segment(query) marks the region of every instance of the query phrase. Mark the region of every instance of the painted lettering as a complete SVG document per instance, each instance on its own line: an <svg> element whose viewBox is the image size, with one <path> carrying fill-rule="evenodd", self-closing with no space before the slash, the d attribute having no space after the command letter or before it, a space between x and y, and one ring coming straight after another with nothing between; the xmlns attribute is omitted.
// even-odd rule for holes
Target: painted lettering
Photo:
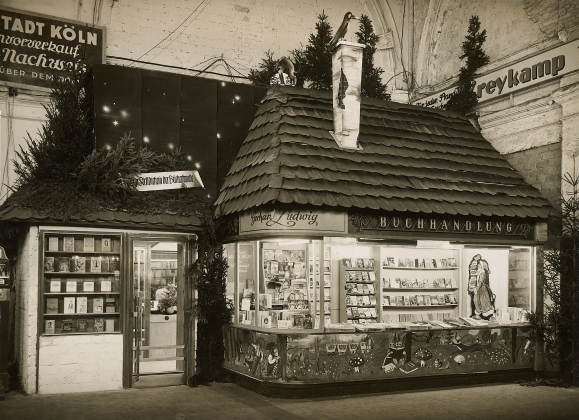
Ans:
<svg viewBox="0 0 579 420"><path fill-rule="evenodd" d="M518 76L518 72L513 72L513 70L511 68L508 72L508 87L510 88L519 84Z"/></svg>
<svg viewBox="0 0 579 420"><path fill-rule="evenodd" d="M507 223L506 225L506 229L507 233L511 233L512 231L512 225L511 223Z"/></svg>
<svg viewBox="0 0 579 420"><path fill-rule="evenodd" d="M412 220L410 218L406 218L405 223L405 227L409 229L412 228Z"/></svg>
<svg viewBox="0 0 579 420"><path fill-rule="evenodd" d="M63 39L60 33L62 27L60 26L51 25L51 38Z"/></svg>
<svg viewBox="0 0 579 420"><path fill-rule="evenodd" d="M504 86L507 79L507 76L503 76L505 77L502 80L500 77L496 79L496 84L499 90L498 91L499 96L502 92Z"/></svg>
<svg viewBox="0 0 579 420"><path fill-rule="evenodd" d="M440 223L439 227L444 230L448 230L448 226L446 220L444 220Z"/></svg>
<svg viewBox="0 0 579 420"><path fill-rule="evenodd" d="M521 71L520 77L520 81L523 83L527 83L527 82L531 81L531 69L529 68L523 68Z"/></svg>
<svg viewBox="0 0 579 420"><path fill-rule="evenodd" d="M424 229L424 219L420 218L418 219L417 220L417 225L418 229Z"/></svg>
<svg viewBox="0 0 579 420"><path fill-rule="evenodd" d="M486 85L486 83L482 83L477 86L477 94L478 98L481 98L482 96L482 92Z"/></svg>
<svg viewBox="0 0 579 420"><path fill-rule="evenodd" d="M477 224L477 232L483 232L482 225L480 221L478 221Z"/></svg>
<svg viewBox="0 0 579 420"><path fill-rule="evenodd" d="M436 219L430 219L430 230L435 230L436 228Z"/></svg>
<svg viewBox="0 0 579 420"><path fill-rule="evenodd" d="M536 79L542 77L546 74L550 74L551 72L551 62L550 60L546 60L541 63L536 64L531 67L532 75L532 79Z"/></svg>
<svg viewBox="0 0 579 420"><path fill-rule="evenodd" d="M552 74L553 76L557 76L558 72L564 68L565 66L565 57L564 55L560 55L555 57L552 59Z"/></svg>
<svg viewBox="0 0 579 420"><path fill-rule="evenodd" d="M398 217L394 217L393 220L393 226L397 228L398 227L400 226L400 218Z"/></svg>
<svg viewBox="0 0 579 420"><path fill-rule="evenodd" d="M491 94L494 93L496 85L496 82L492 80L490 81L489 81L486 87L486 92L487 94Z"/></svg>
<svg viewBox="0 0 579 420"><path fill-rule="evenodd" d="M466 221L465 223L465 227L467 231L473 230L472 229L472 223L470 221Z"/></svg>
<svg viewBox="0 0 579 420"><path fill-rule="evenodd" d="M380 218L380 227L384 227L383 228L387 226L387 218L382 216Z"/></svg>
<svg viewBox="0 0 579 420"><path fill-rule="evenodd" d="M453 227L455 231L460 231L460 225L459 221L455 221L457 220L453 221Z"/></svg>

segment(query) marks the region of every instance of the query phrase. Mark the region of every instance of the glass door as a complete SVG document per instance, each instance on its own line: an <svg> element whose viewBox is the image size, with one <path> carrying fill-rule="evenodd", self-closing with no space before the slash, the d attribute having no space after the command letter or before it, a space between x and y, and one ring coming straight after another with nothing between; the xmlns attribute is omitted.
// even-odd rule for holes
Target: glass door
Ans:
<svg viewBox="0 0 579 420"><path fill-rule="evenodd" d="M132 327L132 387L185 384L185 375L186 353L184 335L184 296L185 286L183 269L184 265L184 247L183 243L160 240L133 240L132 245L132 304L133 308Z"/></svg>

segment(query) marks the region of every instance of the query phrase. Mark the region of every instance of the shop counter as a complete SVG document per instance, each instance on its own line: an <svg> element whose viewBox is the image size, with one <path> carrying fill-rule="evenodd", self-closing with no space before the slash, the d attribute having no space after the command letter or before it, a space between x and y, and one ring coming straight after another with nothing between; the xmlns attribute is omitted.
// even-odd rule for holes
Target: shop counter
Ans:
<svg viewBox="0 0 579 420"><path fill-rule="evenodd" d="M267 395L289 397L308 397L326 395L378 392L390 390L413 389L435 386L452 386L528 378L534 376L535 344L534 333L529 325L503 325L492 327L458 327L450 329L390 329L382 331L354 332L328 331L322 333L266 332L231 326L224 327L225 354L224 368L235 375L238 383Z"/></svg>

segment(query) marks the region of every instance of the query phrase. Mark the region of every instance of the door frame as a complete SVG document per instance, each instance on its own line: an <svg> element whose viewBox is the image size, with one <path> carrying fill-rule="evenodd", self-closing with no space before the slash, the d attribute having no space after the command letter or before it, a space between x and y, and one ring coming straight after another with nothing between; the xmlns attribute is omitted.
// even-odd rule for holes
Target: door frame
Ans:
<svg viewBox="0 0 579 420"><path fill-rule="evenodd" d="M133 279L132 275L133 265L133 249L135 241L152 241L157 240L165 242L178 242L183 244L183 261L182 274L184 278L185 292L183 298L184 308L191 308L195 294L195 290L191 282L186 280L189 268L196 258L196 235L189 234L151 233L127 232L123 244L123 255L122 268L125 280L123 290L123 308L124 313L122 329L123 335L123 388L130 388L135 386L132 373L133 369L132 363L133 357L132 326L134 321L133 306ZM185 348L183 353L185 357L184 364L185 381L195 374L195 352L196 336L195 321L185 309L183 313L183 341ZM158 386L164 386L160 380Z"/></svg>

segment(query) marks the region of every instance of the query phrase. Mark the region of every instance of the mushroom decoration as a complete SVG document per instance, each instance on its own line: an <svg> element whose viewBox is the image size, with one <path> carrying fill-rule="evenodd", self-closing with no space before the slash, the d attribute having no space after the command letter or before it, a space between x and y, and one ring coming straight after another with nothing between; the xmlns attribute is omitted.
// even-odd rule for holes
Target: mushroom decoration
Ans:
<svg viewBox="0 0 579 420"><path fill-rule="evenodd" d="M426 361L432 359L433 355L431 351L425 348L420 348L415 351L414 356L416 359L420 360L420 364L421 368L426 366Z"/></svg>
<svg viewBox="0 0 579 420"><path fill-rule="evenodd" d="M365 362L363 358L359 356L358 356L350 359L349 363L353 368L354 366L354 371L355 373L359 373L360 372L360 368Z"/></svg>
<svg viewBox="0 0 579 420"><path fill-rule="evenodd" d="M460 365L465 362L465 357L462 355L457 355L454 359L455 362L459 365Z"/></svg>

